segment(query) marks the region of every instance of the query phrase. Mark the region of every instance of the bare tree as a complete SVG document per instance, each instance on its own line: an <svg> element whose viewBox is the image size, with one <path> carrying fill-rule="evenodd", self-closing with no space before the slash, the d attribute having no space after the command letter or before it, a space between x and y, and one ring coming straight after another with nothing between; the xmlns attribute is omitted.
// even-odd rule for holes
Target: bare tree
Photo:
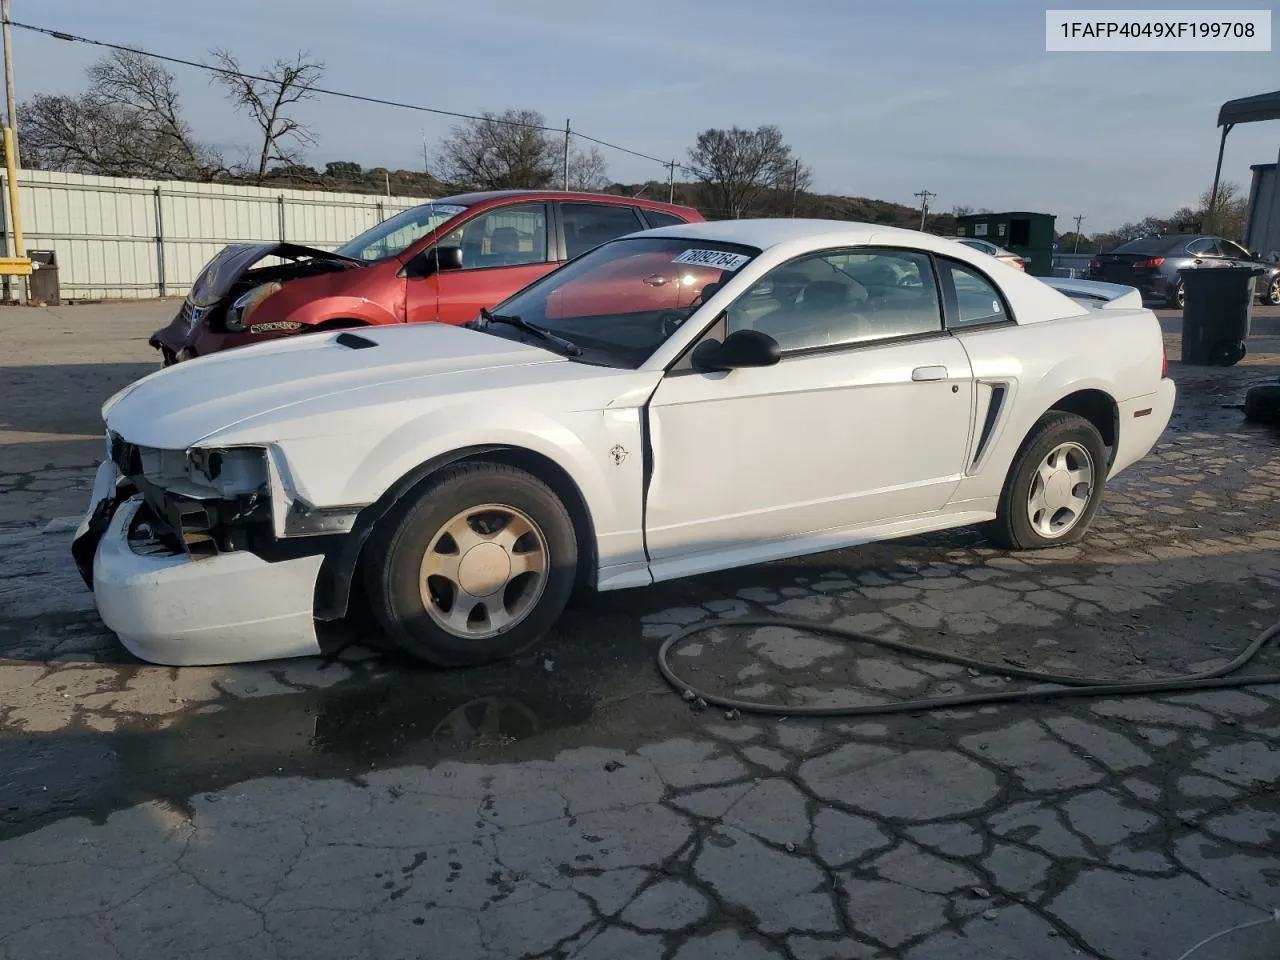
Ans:
<svg viewBox="0 0 1280 960"><path fill-rule="evenodd" d="M772 191L790 191L796 168L792 151L776 126L765 125L752 132L735 126L729 130L709 129L699 134L694 147L689 150L689 158L715 212L731 218L741 217L750 212Z"/></svg>
<svg viewBox="0 0 1280 960"><path fill-rule="evenodd" d="M607 162L601 152L594 144L585 149L571 149L569 159L569 173L568 184L570 189L584 191L599 191L608 186L610 181L607 172Z"/></svg>
<svg viewBox="0 0 1280 960"><path fill-rule="evenodd" d="M501 114L485 113L482 118L454 126L438 148L435 162L437 176L447 182L484 189L545 188L555 183L558 164L563 155L547 134L545 117L535 111L509 109Z"/></svg>
<svg viewBox="0 0 1280 960"><path fill-rule="evenodd" d="M113 176L208 180L227 171L221 158L213 149L196 141L182 114L174 77L159 61L133 51L115 51L92 64L86 71L91 84L89 91L77 96L35 95L19 107L19 126L25 161L37 168Z"/></svg>
<svg viewBox="0 0 1280 960"><path fill-rule="evenodd" d="M308 53L299 51L292 60L279 59L261 69L257 77L247 75L234 55L223 48L211 52L214 63L222 72L215 75L215 81L223 86L236 108L249 114L260 129L262 140L254 175L259 184L265 177L272 162L287 166L301 163L302 148L316 145L316 138L310 129L293 115L292 107L315 97L314 89L324 75L324 64L310 59Z"/></svg>
<svg viewBox="0 0 1280 960"><path fill-rule="evenodd" d="M973 207L961 205L957 205L952 208L951 213L953 217L958 218L971 215L973 212Z"/></svg>
<svg viewBox="0 0 1280 960"><path fill-rule="evenodd" d="M1211 190L1207 190L1199 197L1199 209L1196 215L1201 224L1201 229L1232 240L1239 241L1243 240L1247 216L1248 201L1246 197L1241 195L1240 185L1234 182L1221 182L1212 209L1210 208Z"/></svg>

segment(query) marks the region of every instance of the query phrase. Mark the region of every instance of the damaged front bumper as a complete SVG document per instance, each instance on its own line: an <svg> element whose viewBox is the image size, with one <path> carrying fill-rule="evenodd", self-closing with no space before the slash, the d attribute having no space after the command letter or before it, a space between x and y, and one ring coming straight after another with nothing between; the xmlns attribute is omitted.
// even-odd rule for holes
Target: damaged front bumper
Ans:
<svg viewBox="0 0 1280 960"><path fill-rule="evenodd" d="M269 561L250 549L226 549L226 531L210 533L192 528L191 500L146 486L145 480L123 477L116 463L109 459L99 467L88 510L73 539L72 552L79 571L93 591L101 619L133 654L148 662L172 665L206 665L304 656L319 653L314 617L316 586L325 557L323 538L313 538L315 553L295 540L296 549Z"/></svg>

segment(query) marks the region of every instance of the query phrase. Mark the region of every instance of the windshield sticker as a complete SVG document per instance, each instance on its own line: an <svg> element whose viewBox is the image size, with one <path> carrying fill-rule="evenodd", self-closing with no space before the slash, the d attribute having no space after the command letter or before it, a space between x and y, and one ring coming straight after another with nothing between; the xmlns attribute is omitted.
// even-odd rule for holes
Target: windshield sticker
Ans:
<svg viewBox="0 0 1280 960"><path fill-rule="evenodd" d="M750 259L750 256L721 251L700 249L690 249L685 251L672 262L679 264L694 265L711 267L734 272Z"/></svg>

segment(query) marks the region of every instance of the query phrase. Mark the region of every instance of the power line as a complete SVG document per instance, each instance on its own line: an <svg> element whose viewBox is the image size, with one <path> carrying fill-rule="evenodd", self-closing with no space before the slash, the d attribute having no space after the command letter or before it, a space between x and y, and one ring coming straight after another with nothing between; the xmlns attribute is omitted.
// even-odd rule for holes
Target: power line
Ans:
<svg viewBox="0 0 1280 960"><path fill-rule="evenodd" d="M155 53L141 49L15 21L6 21L13 27L68 42L80 43L134 54L214 73L267 83L278 82L271 78L230 69L179 57ZM563 135L564 129L492 116L483 116L319 87L309 87L311 92L321 95L460 119L492 123ZM576 131L570 131L573 137L665 166L674 163L611 142L589 136ZM679 168L698 176L698 171L678 163Z"/></svg>

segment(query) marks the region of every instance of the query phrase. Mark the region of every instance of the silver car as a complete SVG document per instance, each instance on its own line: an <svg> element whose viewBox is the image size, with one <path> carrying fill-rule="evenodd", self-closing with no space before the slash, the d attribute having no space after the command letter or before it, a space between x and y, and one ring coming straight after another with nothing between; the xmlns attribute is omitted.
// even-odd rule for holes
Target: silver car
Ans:
<svg viewBox="0 0 1280 960"><path fill-rule="evenodd" d="M1255 279L1255 293L1261 302L1280 306L1280 265L1265 262L1234 242L1211 235L1179 234L1150 236L1128 241L1107 253L1096 256L1090 261L1086 279L1134 286L1141 292L1144 300L1158 302L1181 309L1184 303L1183 282L1178 272L1184 268L1219 265L1263 266L1267 269Z"/></svg>

